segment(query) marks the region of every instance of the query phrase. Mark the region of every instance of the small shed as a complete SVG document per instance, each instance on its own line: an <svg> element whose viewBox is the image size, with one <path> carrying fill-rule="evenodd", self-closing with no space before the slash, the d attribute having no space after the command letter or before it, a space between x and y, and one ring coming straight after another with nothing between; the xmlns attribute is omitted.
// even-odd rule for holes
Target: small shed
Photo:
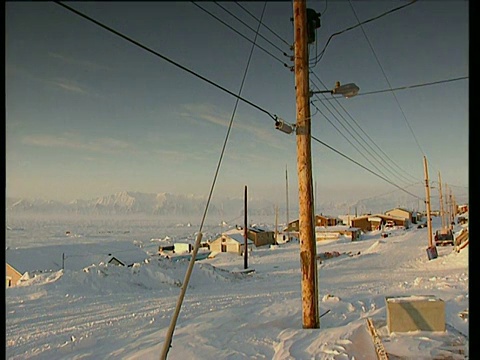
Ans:
<svg viewBox="0 0 480 360"><path fill-rule="evenodd" d="M210 250L213 252L227 252L236 253L240 255L243 254L244 250L245 242L244 235L239 232L234 233L225 233L210 243ZM249 251L251 251L254 244L254 242L247 238L247 246Z"/></svg>
<svg viewBox="0 0 480 360"><path fill-rule="evenodd" d="M247 234L247 238L251 240L252 240L256 247L267 245L271 245L275 244L274 231L267 230L256 226L251 226L253 227L248 227Z"/></svg>
<svg viewBox="0 0 480 360"><path fill-rule="evenodd" d="M179 242L174 244L174 252L177 253L191 253L193 250L193 245L190 243L185 243Z"/></svg>

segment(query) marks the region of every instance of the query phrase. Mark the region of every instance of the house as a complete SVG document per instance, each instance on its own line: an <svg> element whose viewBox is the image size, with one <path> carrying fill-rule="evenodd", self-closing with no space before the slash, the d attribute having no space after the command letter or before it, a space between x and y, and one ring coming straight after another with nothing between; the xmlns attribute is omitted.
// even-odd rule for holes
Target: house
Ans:
<svg viewBox="0 0 480 360"><path fill-rule="evenodd" d="M408 210L403 208L398 207L393 209L392 209L385 212L385 215L403 218L408 219L410 223L416 223L416 217L415 215L415 220L412 212Z"/></svg>
<svg viewBox="0 0 480 360"><path fill-rule="evenodd" d="M6 249L5 253L6 267L6 287L12 287L17 285L22 281L26 280L38 274L54 272L58 271L62 269L62 253L58 254L54 254L49 247L40 247L36 248L16 249Z"/></svg>
<svg viewBox="0 0 480 360"><path fill-rule="evenodd" d="M147 253L137 246L130 242L117 241L112 242L50 245L29 248L11 249L5 250L6 270L6 286L16 286L22 281L43 273L55 272L62 270L81 270L91 265L106 264L125 266L132 266L136 263L143 263L149 256Z"/></svg>
<svg viewBox="0 0 480 360"><path fill-rule="evenodd" d="M336 217L323 215L324 214L320 214L315 216L315 226L335 226L339 224L340 223L340 219Z"/></svg>
<svg viewBox="0 0 480 360"><path fill-rule="evenodd" d="M356 215L348 214L344 215L338 215L339 221L340 222L336 225L344 225L351 226L351 220L356 217Z"/></svg>
<svg viewBox="0 0 480 360"><path fill-rule="evenodd" d="M326 216L321 214L315 216L315 222L314 226L334 226L340 223L341 221L339 218L330 216ZM284 230L285 231L294 232L298 232L299 230L299 219L296 220L293 221L292 220Z"/></svg>
<svg viewBox="0 0 480 360"><path fill-rule="evenodd" d="M109 255L106 260L105 263L115 265L121 266L125 266L125 264L120 260L115 257L116 256ZM131 266L134 264L130 265Z"/></svg>
<svg viewBox="0 0 480 360"><path fill-rule="evenodd" d="M30 279L30 274L27 267L23 266L20 264L13 264L5 263L5 287L10 287L17 286L21 281ZM42 271L36 270L32 271L32 275L35 271L36 274L44 272ZM52 270L48 270L51 272Z"/></svg>
<svg viewBox="0 0 480 360"><path fill-rule="evenodd" d="M221 236L211 242L210 243L210 250L213 252L227 252L236 253L240 255L244 253L245 241L243 233L238 230L232 229L237 231L232 231L232 230L222 234ZM247 244L248 250L252 250L254 243L253 241L247 238Z"/></svg>
<svg viewBox="0 0 480 360"><path fill-rule="evenodd" d="M315 236L317 241L322 240L332 239L339 238L339 236L346 236L350 237L353 242L361 238L361 229L350 226L338 225L336 226L331 226L327 227L319 226L315 227Z"/></svg>
<svg viewBox="0 0 480 360"><path fill-rule="evenodd" d="M382 225L389 221L393 222L394 226L402 226L408 229L410 222L408 219L390 216L382 214L376 214L372 215L365 215L361 216L351 219L352 227L360 228L364 232L376 230L380 230Z"/></svg>

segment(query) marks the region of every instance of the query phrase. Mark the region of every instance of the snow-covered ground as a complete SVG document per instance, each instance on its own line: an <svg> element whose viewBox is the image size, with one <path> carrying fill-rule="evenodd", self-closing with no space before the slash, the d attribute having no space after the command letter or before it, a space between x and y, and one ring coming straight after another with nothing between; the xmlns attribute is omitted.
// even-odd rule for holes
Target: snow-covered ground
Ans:
<svg viewBox="0 0 480 360"><path fill-rule="evenodd" d="M302 319L302 297L299 246L297 241L254 249L248 256L248 268L254 272L244 273L244 256L221 253L212 258L195 262L173 335L167 359L191 359L376 359L374 345L367 327L367 318L372 320L391 359L465 359L469 357L468 347L469 319L459 315L469 307L469 269L468 246L457 253L452 246L438 247L438 258L429 260L427 255L428 237L427 228L413 228L407 229L390 229L388 238L381 237L381 232L372 232L353 242L344 237L317 242L317 254L329 253L338 255L318 263L318 278L320 329L304 329ZM189 263L154 257L130 267L100 264L88 266L81 270L60 270L34 277L18 286L6 289L6 358L10 360L31 359L126 359L147 360L160 358ZM386 318L386 297L433 295L444 301L446 332L417 331L402 333L389 333ZM7 227L7 245L10 249L55 244L67 251L71 241L91 243L105 240L89 235L100 232L92 230L72 239L74 230L65 238L65 227L55 223L10 223ZM137 233L132 222L127 232L120 228L116 234L108 233L108 239L149 245L151 238L168 236L168 230L141 225ZM194 227L182 227L186 237L193 238ZM439 227L440 218L433 218L434 230ZM94 221L84 228L96 229ZM112 229L114 225L103 224L105 229ZM171 233L181 234L177 226Z"/></svg>

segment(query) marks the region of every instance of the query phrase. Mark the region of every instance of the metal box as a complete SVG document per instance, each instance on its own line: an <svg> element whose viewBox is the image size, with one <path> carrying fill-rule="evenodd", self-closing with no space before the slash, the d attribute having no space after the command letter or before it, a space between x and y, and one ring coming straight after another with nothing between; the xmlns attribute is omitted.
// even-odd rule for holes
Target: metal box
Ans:
<svg viewBox="0 0 480 360"><path fill-rule="evenodd" d="M417 295L413 296L406 296L386 297L387 321L387 326L390 333L395 332L426 331L445 331L446 327L445 320L445 304L443 300L431 295Z"/></svg>

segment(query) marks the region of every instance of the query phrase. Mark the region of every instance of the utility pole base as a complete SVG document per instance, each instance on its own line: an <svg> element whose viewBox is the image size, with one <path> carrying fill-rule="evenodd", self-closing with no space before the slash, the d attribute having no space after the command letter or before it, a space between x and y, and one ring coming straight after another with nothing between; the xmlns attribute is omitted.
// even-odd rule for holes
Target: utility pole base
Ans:
<svg viewBox="0 0 480 360"><path fill-rule="evenodd" d="M430 247L429 247L425 250L427 251L428 259L431 260L437 258L438 256L437 248L434 246Z"/></svg>

